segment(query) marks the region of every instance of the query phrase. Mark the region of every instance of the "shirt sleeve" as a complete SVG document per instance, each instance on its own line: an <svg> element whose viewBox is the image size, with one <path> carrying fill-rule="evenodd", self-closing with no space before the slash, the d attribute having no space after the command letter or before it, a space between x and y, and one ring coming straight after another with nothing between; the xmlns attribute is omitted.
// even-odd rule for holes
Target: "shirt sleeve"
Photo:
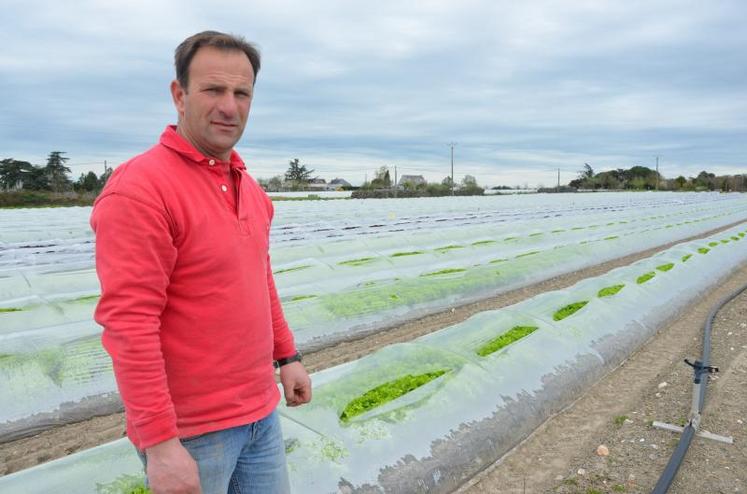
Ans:
<svg viewBox="0 0 747 494"><path fill-rule="evenodd" d="M136 446L143 449L177 436L176 417L168 386L164 361L160 345L160 317L166 304L169 281L177 256L169 221L165 212L142 200L111 192L97 201L91 217L91 225L96 234L96 267L101 286L101 297L95 313L95 320L103 327L102 344L112 359L114 372L127 415L130 436L136 438Z"/></svg>
<svg viewBox="0 0 747 494"><path fill-rule="evenodd" d="M274 280L269 253L266 264L267 268L267 284L270 300L274 346L273 355L273 359L276 360L288 357L294 355L297 351L295 346L294 337L285 318ZM271 224L274 214L274 206L270 198L262 190L268 217L268 225ZM269 226L268 228L268 246L269 244Z"/></svg>
<svg viewBox="0 0 747 494"><path fill-rule="evenodd" d="M295 344L293 335L285 318L273 278L269 255L267 261L267 282L270 298L274 344L273 359L276 360L294 355L296 352Z"/></svg>

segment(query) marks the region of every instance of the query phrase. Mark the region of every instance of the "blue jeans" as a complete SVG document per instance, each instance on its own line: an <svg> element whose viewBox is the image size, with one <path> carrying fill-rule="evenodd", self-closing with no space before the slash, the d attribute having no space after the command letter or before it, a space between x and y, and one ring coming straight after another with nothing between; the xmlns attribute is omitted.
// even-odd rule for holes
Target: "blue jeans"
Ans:
<svg viewBox="0 0 747 494"><path fill-rule="evenodd" d="M202 494L288 494L290 490L284 447L277 410L265 418L250 424L209 433L180 440L198 464ZM146 465L147 458L139 451L140 460Z"/></svg>

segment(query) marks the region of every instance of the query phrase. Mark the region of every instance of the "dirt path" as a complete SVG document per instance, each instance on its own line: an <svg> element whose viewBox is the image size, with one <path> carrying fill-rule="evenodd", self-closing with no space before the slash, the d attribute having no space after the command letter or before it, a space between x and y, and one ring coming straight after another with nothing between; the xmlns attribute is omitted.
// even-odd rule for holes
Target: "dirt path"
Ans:
<svg viewBox="0 0 747 494"><path fill-rule="evenodd" d="M703 324L710 310L727 295L747 283L746 263L689 310L655 336L640 350L568 408L548 421L510 453L459 490L459 494L499 493L648 493L653 489L679 439L678 434L653 428L650 424L654 420L683 425L689 416L692 388L692 369L683 363L684 358L695 359L701 356ZM709 383L701 428L718 434L734 436L735 444L729 446L699 438L695 439L671 489L671 494L745 492L747 484L747 311L747 293L743 293L719 312L712 333L712 364L720 367L720 372ZM596 449L603 444L609 449L609 456L599 456Z"/></svg>
<svg viewBox="0 0 747 494"><path fill-rule="evenodd" d="M313 372L359 358L387 345L411 340L420 336L464 320L477 312L494 309L514 304L543 292L565 288L585 278L601 275L609 270L626 265L687 240L704 237L734 226L730 225L696 237L675 242L565 275L560 276L475 303L459 307L423 318L362 339L339 344L307 355L304 361L309 371ZM104 417L100 417L46 431L35 436L0 445L0 475L4 475L117 439L124 436L124 419L121 413ZM546 453L541 461L531 459L525 466L539 468L539 473L525 473L497 483L483 484L492 490L494 486L522 485L524 474L551 482L558 475L567 476L567 461L569 457L587 447L586 443L553 461ZM619 389L614 387L610 389L612 397L605 405L594 405L592 417L583 417L577 424L567 425L575 429L574 435L576 440L597 433L609 420L608 413L622 414L627 409L613 404L625 401L617 396ZM493 491L475 487L471 492L513 492L501 488ZM682 343L676 335L669 344L675 346ZM542 492L528 488L525 492ZM543 430L551 425L545 424Z"/></svg>

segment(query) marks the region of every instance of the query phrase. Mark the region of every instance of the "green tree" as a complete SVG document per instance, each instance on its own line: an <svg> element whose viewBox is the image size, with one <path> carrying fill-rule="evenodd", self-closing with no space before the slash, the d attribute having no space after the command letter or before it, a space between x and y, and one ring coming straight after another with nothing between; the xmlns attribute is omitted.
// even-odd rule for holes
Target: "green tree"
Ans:
<svg viewBox="0 0 747 494"><path fill-rule="evenodd" d="M371 188L391 188L392 183L388 167L382 166L375 173L375 178L371 182Z"/></svg>
<svg viewBox="0 0 747 494"><path fill-rule="evenodd" d="M64 164L70 159L64 156L65 152L59 151L51 151L47 159L47 163L44 170L48 178L48 184L52 191L57 192L61 192L69 189L71 182L67 175L72 170Z"/></svg>
<svg viewBox="0 0 747 494"><path fill-rule="evenodd" d="M595 174L593 168L587 163L585 163L583 168L582 169L579 173L579 178L582 180L588 180L593 178Z"/></svg>
<svg viewBox="0 0 747 494"><path fill-rule="evenodd" d="M674 179L674 183L675 187L677 190L681 190L685 189L686 185L687 185L688 181L684 176L681 175Z"/></svg>
<svg viewBox="0 0 747 494"><path fill-rule="evenodd" d="M301 165L297 157L289 162L289 167L285 174L285 180L291 182L305 183L308 182L314 170L312 168L311 170L307 169L305 165Z"/></svg>
<svg viewBox="0 0 747 494"><path fill-rule="evenodd" d="M715 174L706 172L702 170L694 180L694 184L696 188L711 190L715 190L716 186L715 181Z"/></svg>
<svg viewBox="0 0 747 494"><path fill-rule="evenodd" d="M34 166L28 174L26 179L23 182L23 189L28 190L43 190L47 191L51 190L49 178L45 167Z"/></svg>
<svg viewBox="0 0 747 494"><path fill-rule="evenodd" d="M91 192L99 188L99 179L93 171L89 171L86 175L82 173L78 180L74 185L74 189L77 191L83 192L81 191Z"/></svg>
<svg viewBox="0 0 747 494"><path fill-rule="evenodd" d="M18 188L23 184L30 175L34 168L34 167L31 163L24 161L16 160L12 158L8 158L0 161L0 187L5 190L8 190Z"/></svg>

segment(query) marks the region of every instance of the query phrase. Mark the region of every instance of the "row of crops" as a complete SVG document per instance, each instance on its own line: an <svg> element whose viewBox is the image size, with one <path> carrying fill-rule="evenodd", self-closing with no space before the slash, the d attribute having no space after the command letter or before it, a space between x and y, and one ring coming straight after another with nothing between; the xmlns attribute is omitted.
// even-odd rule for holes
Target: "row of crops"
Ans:
<svg viewBox="0 0 747 494"><path fill-rule="evenodd" d="M700 233L747 217L747 202L740 195L602 194L571 206L548 203L520 210L476 208L469 197L468 210L460 201L450 202L455 211L438 212L414 211L391 220L391 228L402 229L405 222L417 229L376 235L356 235L272 243L274 273L288 319L302 350L317 348L417 316L509 290L587 266ZM66 264L58 249L47 254L61 263L51 268L42 262L0 272L0 398L6 405L0 409L0 441L14 439L49 427L121 409L110 361L99 343L100 329L91 318L98 296L98 283L92 266L81 267L79 257ZM50 228L60 239L41 239L43 228L28 230L32 241L5 242L4 258L27 259L17 252L24 249L47 249L53 244L68 251L92 249L91 238L77 245L71 241L79 235L74 229L67 240L63 235L64 216L79 215L81 207L43 212L54 217ZM341 219L336 232L349 228L350 217L338 213ZM279 222L278 229L301 229L300 223ZM330 206L356 204L360 201L326 203ZM372 201L390 207L396 201ZM502 221L505 216L524 220ZM481 198L496 201L506 198Z"/></svg>
<svg viewBox="0 0 747 494"><path fill-rule="evenodd" d="M720 282L736 266L747 262L747 222L738 226L701 240L681 243L658 254L559 291L548 292L503 309L479 313L465 321L407 343L389 346L361 359L313 374L315 394L312 404L299 408L280 407L293 492L432 492L450 492L510 449L550 416L571 402L581 391L617 365L690 302ZM142 485L142 468L128 440L121 440L0 479L0 491L34 493L41 492L128 493Z"/></svg>

